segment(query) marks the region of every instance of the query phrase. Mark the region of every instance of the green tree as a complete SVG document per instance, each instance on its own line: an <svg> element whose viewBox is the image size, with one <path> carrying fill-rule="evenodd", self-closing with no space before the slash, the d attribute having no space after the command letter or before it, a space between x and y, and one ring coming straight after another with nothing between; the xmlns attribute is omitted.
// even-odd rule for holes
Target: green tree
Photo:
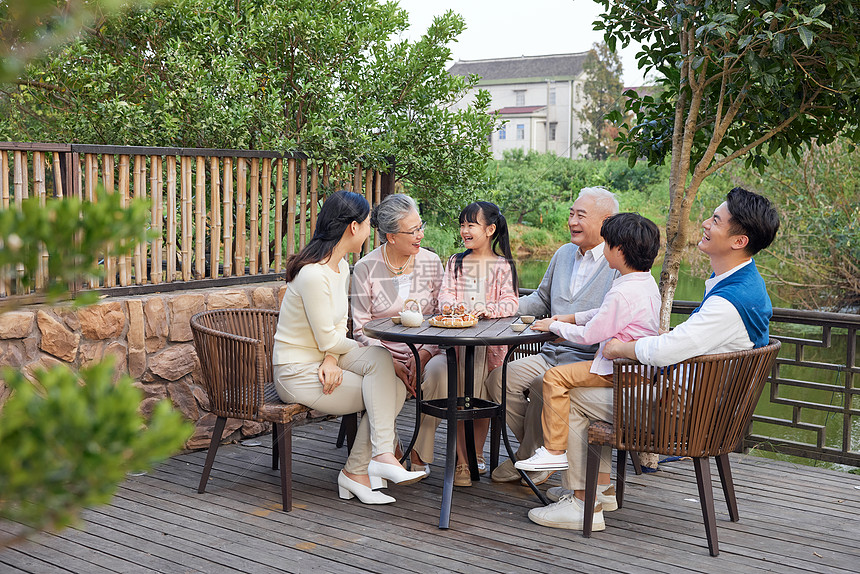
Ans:
<svg viewBox="0 0 860 574"><path fill-rule="evenodd" d="M12 80L19 75L29 61L39 56L46 50L62 43L77 35L82 27L91 23L100 15L114 11L123 5L129 4L131 0L4 0L0 5L0 81ZM143 3L147 0L134 0L137 5Z"/></svg>
<svg viewBox="0 0 860 574"><path fill-rule="evenodd" d="M764 168L770 154L801 156L802 145L816 137L821 144L830 143L841 133L854 142L860 140L860 69L857 65L860 49L857 34L860 29L860 10L854 1L784 0L687 0L669 3L652 0L599 0L606 10L595 26L605 31L605 40L613 50L617 43L642 42L639 67L662 74L662 94L641 97L632 92L625 109L636 116L633 128L620 136L619 152L627 154L631 163L641 156L658 165L670 157L670 204L666 230L667 248L660 280L663 303L661 323L667 326L681 259L690 237L690 211L702 182L722 167L743 156L747 167ZM615 113L612 118L621 124L623 114Z"/></svg>
<svg viewBox="0 0 860 574"><path fill-rule="evenodd" d="M596 43L589 52L583 64L583 68L586 78L582 88L585 104L577 114L583 125L580 135L583 144L587 150L585 157L589 159L602 160L614 155L616 147L614 140L618 132L617 128L606 120L611 111L621 110L621 99L624 88L621 78L622 68L620 57L604 43Z"/></svg>
<svg viewBox="0 0 860 574"><path fill-rule="evenodd" d="M407 14L395 4L369 0L236 0L181 0L175 3L157 2L146 8L133 8L101 20L74 41L27 68L17 81L5 88L7 119L0 123L0 136L56 141L135 145L276 149L300 149L318 157L352 163L360 159L372 167L387 168L387 157L396 158L398 176L426 195L431 189L462 193L482 183L489 154L489 137L495 119L488 113L489 95L481 90L471 106L457 111L451 108L475 83L477 79L450 76L445 67L451 53L448 47L464 29L463 19L451 11L436 18L423 37L415 42L398 39L408 25Z"/></svg>
<svg viewBox="0 0 860 574"><path fill-rule="evenodd" d="M531 151L527 153L520 149L506 150L502 160L493 161L489 168L489 184L492 196L509 222L523 224L526 217L545 211L549 204L560 196L563 191L552 178L557 156L551 153L545 154Z"/></svg>
<svg viewBox="0 0 860 574"><path fill-rule="evenodd" d="M840 310L860 308L860 178L860 150L842 138L826 146L821 146L815 140L802 146L799 161L793 157L772 157L769 164L760 174L752 173L737 166L729 166L726 171L734 181L768 195L786 216L782 219L781 240L769 249L769 257L761 262L770 276L767 281L784 298L807 308Z"/></svg>

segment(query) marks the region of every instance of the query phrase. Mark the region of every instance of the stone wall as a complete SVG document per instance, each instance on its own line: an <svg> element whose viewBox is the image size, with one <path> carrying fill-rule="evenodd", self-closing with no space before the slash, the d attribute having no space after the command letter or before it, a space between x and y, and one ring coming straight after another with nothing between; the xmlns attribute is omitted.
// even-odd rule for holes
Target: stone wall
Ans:
<svg viewBox="0 0 860 574"><path fill-rule="evenodd" d="M200 365L193 344L189 318L199 311L223 308L277 308L284 285L281 281L247 286L189 291L121 298L108 298L94 305L76 310L68 306L34 306L0 314L0 364L21 368L29 377L34 369L63 363L80 368L111 355L115 357L118 373L128 372L143 393L142 412L148 416L155 402L168 397L184 415L196 424L195 432L186 446L191 449L208 447L216 417L208 411L208 401L202 383ZM268 424L229 419L224 439L256 435L268 430ZM0 405L7 399L10 390L0 380Z"/></svg>

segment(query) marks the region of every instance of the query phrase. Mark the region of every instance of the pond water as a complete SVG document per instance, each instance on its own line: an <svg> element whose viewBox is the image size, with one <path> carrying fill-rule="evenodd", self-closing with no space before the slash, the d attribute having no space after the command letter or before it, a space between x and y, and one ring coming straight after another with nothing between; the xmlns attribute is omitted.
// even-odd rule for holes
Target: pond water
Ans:
<svg viewBox="0 0 860 574"><path fill-rule="evenodd" d="M812 389L782 385L779 389L779 398L830 406L841 406L845 393L839 390L844 388L844 374L841 369L815 369L786 365L780 366L780 377L789 379L813 381L833 386L833 390ZM805 408L802 412L802 422L813 425L820 425L826 428L826 446L841 449L843 417L837 413ZM829 364L846 364L847 334L844 330L834 329L830 348L805 347L805 360ZM752 426L755 434L815 445L816 433L812 430L803 430L779 425L757 422ZM675 300L700 301L704 293L704 278L692 276L688 265L682 265ZM524 288L537 288L548 265L548 260L524 260L517 263L520 286ZM770 383L765 388L756 410L757 415L792 421L794 408L790 405L773 403L770 399ZM774 323L771 328L774 334L782 336L800 336L818 339L822 328L778 323ZM788 456L759 450L753 452L762 456L791 460L803 464L845 470L851 467ZM853 418L850 430L852 441L851 451L860 448L860 418ZM784 343L780 353L780 357L794 357L796 350L794 344ZM657 261L651 272L658 281L662 262ZM771 294L774 306L784 307L788 305ZM682 315L674 315L672 321L673 325L685 320ZM856 400L860 407L860 396Z"/></svg>

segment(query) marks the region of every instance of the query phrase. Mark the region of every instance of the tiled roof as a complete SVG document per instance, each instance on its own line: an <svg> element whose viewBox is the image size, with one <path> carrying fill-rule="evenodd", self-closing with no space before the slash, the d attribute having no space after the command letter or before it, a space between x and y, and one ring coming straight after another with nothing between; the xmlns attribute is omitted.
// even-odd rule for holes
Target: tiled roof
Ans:
<svg viewBox="0 0 860 574"><path fill-rule="evenodd" d="M504 115L521 114L529 114L539 110L547 108L545 105L538 105L536 106L528 106L510 107L506 107L499 109L497 113Z"/></svg>
<svg viewBox="0 0 860 574"><path fill-rule="evenodd" d="M583 70L583 64L588 52L579 53L535 56L527 56L468 61L464 60L459 61L449 68L449 74L465 76L472 74L476 74L486 81L529 78L550 79L562 77L575 77L581 74Z"/></svg>

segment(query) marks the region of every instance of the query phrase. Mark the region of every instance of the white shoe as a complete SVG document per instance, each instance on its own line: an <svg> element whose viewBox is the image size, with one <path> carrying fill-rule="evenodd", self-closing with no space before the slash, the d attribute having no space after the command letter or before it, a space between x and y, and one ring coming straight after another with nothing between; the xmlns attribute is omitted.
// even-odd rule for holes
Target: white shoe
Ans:
<svg viewBox="0 0 860 574"><path fill-rule="evenodd" d="M362 503L369 504L387 504L395 502L396 499L381 492L378 492L351 479L341 470L338 477L338 494L341 499L349 500L356 496Z"/></svg>
<svg viewBox="0 0 860 574"><path fill-rule="evenodd" d="M558 455L551 454L543 447L539 447L532 456L527 459L515 462L515 468L521 470L530 471L565 470L569 468L566 452Z"/></svg>
<svg viewBox="0 0 860 574"><path fill-rule="evenodd" d="M492 471L491 477L492 481L500 483L521 481L524 486L526 486L525 482L521 480L521 476L516 469L512 459L507 459ZM545 470L547 471L527 472L529 477L535 485L540 485L547 481L555 471L551 470Z"/></svg>
<svg viewBox="0 0 860 574"><path fill-rule="evenodd" d="M408 471L399 464L392 464L371 460L368 465L368 473L372 478L377 477L391 481L397 484L405 485L412 484L421 480L427 476L426 471Z"/></svg>
<svg viewBox="0 0 860 574"><path fill-rule="evenodd" d="M554 528L577 530L582 530L584 519L584 503L571 494L565 494L556 502L546 506L531 509L528 514L530 520L541 525ZM602 507L598 503L593 510L592 531L605 531L605 524Z"/></svg>
<svg viewBox="0 0 860 574"><path fill-rule="evenodd" d="M618 507L614 486L611 484L606 486L602 492L598 490L596 497L596 503L601 504L604 512L616 511ZM552 487L547 490L545 494L548 499L554 502L559 501L562 496L566 494L571 494L574 492L566 489L560 487ZM598 485L599 489L604 485Z"/></svg>

